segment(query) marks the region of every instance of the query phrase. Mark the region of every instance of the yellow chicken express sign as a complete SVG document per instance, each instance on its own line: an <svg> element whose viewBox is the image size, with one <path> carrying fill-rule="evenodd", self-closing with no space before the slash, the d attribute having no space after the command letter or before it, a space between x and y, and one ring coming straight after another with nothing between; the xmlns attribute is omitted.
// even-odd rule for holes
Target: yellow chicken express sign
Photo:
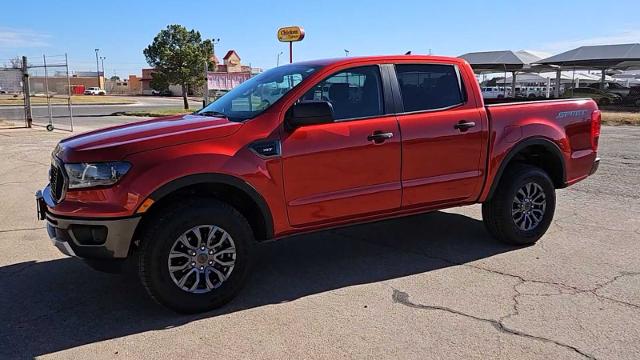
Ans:
<svg viewBox="0 0 640 360"><path fill-rule="evenodd" d="M289 42L290 64L293 60L292 47L292 43L303 40L305 36L304 28L300 26L289 26L278 29L277 37L280 42Z"/></svg>

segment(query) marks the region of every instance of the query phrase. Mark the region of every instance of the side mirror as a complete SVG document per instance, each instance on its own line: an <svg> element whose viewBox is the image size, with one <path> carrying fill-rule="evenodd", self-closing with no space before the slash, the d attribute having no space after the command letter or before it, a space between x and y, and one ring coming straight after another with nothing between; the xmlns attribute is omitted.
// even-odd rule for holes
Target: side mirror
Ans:
<svg viewBox="0 0 640 360"><path fill-rule="evenodd" d="M309 125L331 123L334 121L333 108L330 102L324 101L307 101L294 104L290 111L290 115L287 121L289 126L292 128Z"/></svg>

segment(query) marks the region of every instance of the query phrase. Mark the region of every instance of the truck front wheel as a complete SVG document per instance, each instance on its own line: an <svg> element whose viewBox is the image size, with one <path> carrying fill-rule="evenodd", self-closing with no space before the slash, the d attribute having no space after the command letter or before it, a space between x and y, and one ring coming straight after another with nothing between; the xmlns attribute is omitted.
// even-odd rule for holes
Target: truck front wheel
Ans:
<svg viewBox="0 0 640 360"><path fill-rule="evenodd" d="M492 198L486 202L482 204L482 213L485 226L491 235L502 242L518 245L526 245L535 243L546 232L552 221L555 209L555 188L553 182L543 170L533 166L522 164L516 164L509 167L498 185Z"/></svg>
<svg viewBox="0 0 640 360"><path fill-rule="evenodd" d="M254 238L247 220L233 207L213 199L197 199L177 204L154 220L152 225L143 233L141 251L139 259L139 274L142 283L152 298L161 304L181 313L196 313L218 308L232 299L244 283L249 272Z"/></svg>

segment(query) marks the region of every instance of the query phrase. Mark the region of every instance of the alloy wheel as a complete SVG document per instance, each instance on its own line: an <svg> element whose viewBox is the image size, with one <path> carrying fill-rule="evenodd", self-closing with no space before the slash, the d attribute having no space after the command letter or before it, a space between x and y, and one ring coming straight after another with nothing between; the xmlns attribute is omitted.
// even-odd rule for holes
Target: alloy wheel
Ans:
<svg viewBox="0 0 640 360"><path fill-rule="evenodd" d="M173 281L180 289L192 293L200 294L209 292L221 286L230 276L234 268L237 254L235 244L232 238L226 231L215 225L198 225L186 231L176 239L170 250L167 261L169 273Z"/></svg>
<svg viewBox="0 0 640 360"><path fill-rule="evenodd" d="M537 227L542 222L546 209L546 196L542 187L536 183L530 182L525 184L517 191L512 204L512 217L515 224L520 230L529 231Z"/></svg>

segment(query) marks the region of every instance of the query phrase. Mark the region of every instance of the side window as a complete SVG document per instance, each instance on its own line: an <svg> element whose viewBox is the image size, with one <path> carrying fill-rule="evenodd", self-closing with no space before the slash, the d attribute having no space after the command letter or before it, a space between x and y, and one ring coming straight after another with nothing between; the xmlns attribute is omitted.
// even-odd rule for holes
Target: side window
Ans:
<svg viewBox="0 0 640 360"><path fill-rule="evenodd" d="M317 84L302 97L300 101L327 101L331 103L334 111L334 119L339 120L374 116L383 114L382 90L382 85L378 66L365 66L350 69L334 74Z"/></svg>
<svg viewBox="0 0 640 360"><path fill-rule="evenodd" d="M453 65L426 64L399 64L395 66L398 80L400 87L405 112L437 109L462 104L464 100L457 74Z"/></svg>

